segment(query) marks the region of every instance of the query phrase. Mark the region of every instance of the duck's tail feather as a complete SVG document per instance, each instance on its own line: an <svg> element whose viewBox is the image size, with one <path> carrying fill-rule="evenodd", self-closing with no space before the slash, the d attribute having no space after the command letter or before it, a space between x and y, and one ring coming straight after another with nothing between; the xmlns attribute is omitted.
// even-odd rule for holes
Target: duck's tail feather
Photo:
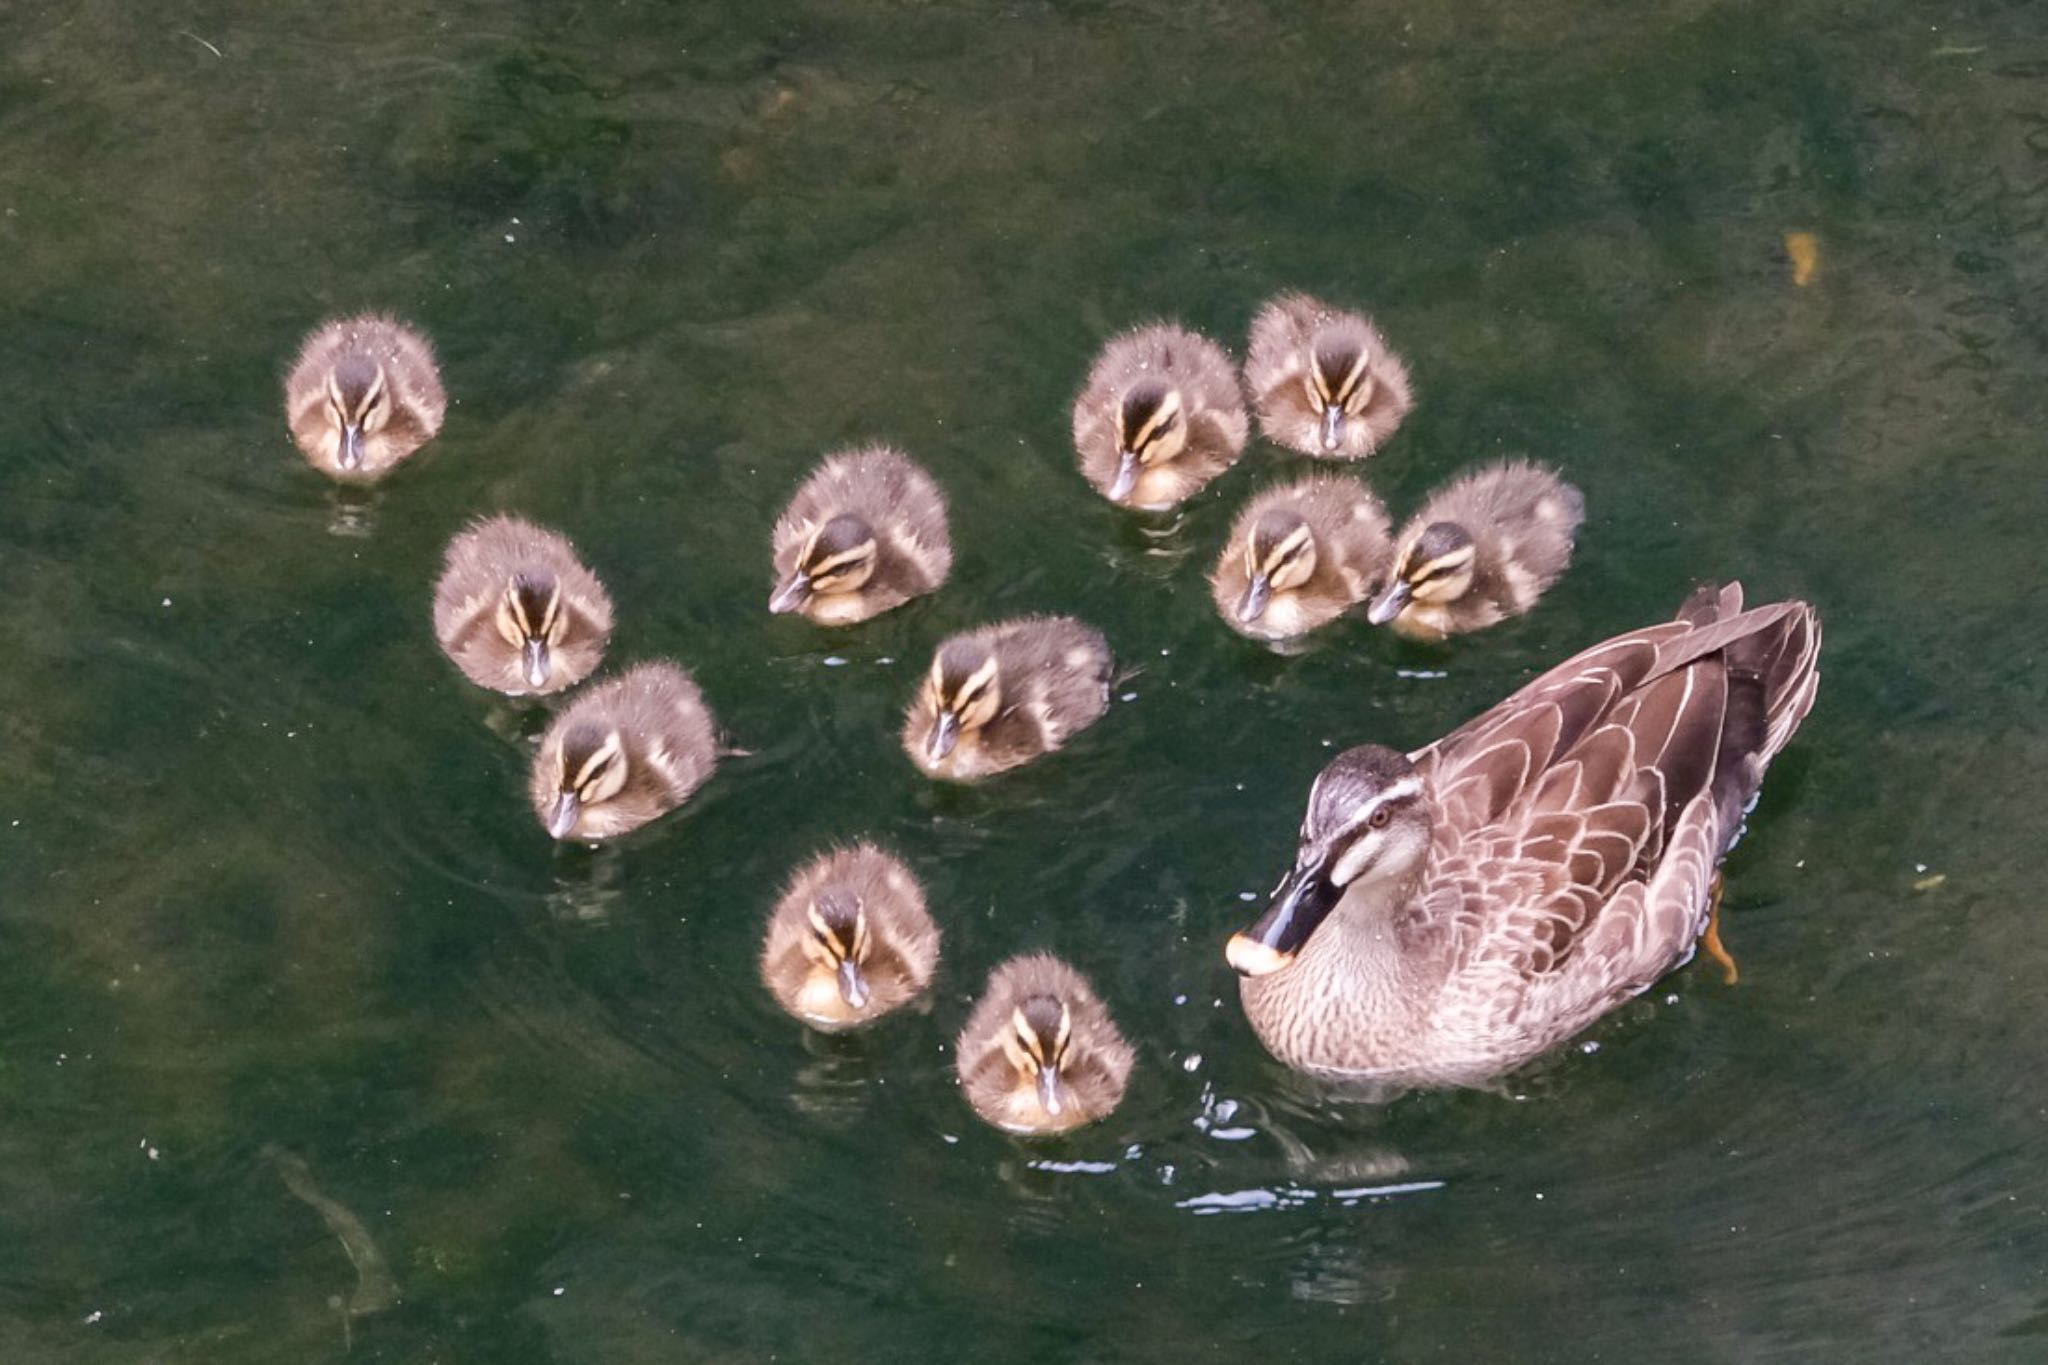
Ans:
<svg viewBox="0 0 2048 1365"><path fill-rule="evenodd" d="M1723 835L1731 841L1747 806L1754 800L1769 762L1788 743L1814 702L1818 683L1817 659L1821 640L1820 621L1810 604L1794 600L1756 611L1751 628L1727 640L1721 649L1726 673L1726 708L1711 794ZM1680 610L1679 618L1707 630L1742 612L1742 592L1739 584L1719 585L1703 584Z"/></svg>

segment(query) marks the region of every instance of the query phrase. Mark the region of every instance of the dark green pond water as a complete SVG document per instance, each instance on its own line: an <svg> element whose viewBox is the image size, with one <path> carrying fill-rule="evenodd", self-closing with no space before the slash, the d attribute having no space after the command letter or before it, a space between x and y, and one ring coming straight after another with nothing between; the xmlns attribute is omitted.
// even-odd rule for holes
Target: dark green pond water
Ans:
<svg viewBox="0 0 2048 1365"><path fill-rule="evenodd" d="M1303 1361L2048 1359L2048 1099L2043 1082L2044 414L2048 363L2048 39L2029 5L990 3L76 3L0 9L0 1360L31 1362ZM1816 601L1828 625L1820 704L1769 782L1729 871L1726 929L1742 982L1695 963L1497 1092L1358 1104L1287 1075L1250 1035L1220 948L1288 861L1307 783L1336 746L1425 743L1581 646L1664 616L1706 576ZM1421 405L1368 475L1398 512L1471 460L1523 450L1562 464L1590 506L1576 567L1532 617L1438 650L1347 627L1284 660L1226 633L1200 581L1237 504L1296 465L1263 445L1174 519L1133 519L1097 499L1071 468L1066 407L1097 344L1116 328L1170 314L1239 346L1254 306L1283 286L1368 305L1411 363ZM468 687L433 649L427 611L440 545L471 516L517 509L575 536L618 600L615 660L672 654L696 671L733 742L747 748L682 815L600 853L551 847L524 802L523 714ZM1084 615L1140 670L1107 720L1060 757L975 790L935 790L895 749L895 720L938 636L992 616L1046 608ZM851 1040L818 1041L776 1012L753 977L758 929L780 881L824 842L865 834L891 842L925 877L948 944L932 1008ZM960 560L942 595L836 634L764 613L771 517L821 450L866 437L902 442L950 491ZM1141 1053L1127 1103L1107 1124L1034 1146L976 1123L952 1083L950 1039L993 962L1043 945L1091 972ZM414 317L437 340L454 404L443 437L361 504L341 502L286 441L277 381L319 318L368 305ZM1789 232L1814 234L1818 268L1796 285Z"/></svg>

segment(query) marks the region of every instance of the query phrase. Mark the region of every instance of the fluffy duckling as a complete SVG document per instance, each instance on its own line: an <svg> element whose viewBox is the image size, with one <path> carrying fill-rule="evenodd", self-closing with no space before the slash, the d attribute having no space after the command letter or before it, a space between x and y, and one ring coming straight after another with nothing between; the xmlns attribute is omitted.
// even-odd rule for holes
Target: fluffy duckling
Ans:
<svg viewBox="0 0 2048 1365"><path fill-rule="evenodd" d="M1161 510L1180 503L1237 461L1247 441L1248 421L1235 368L1229 356L1213 341L1177 326L1157 323L1111 339L1097 359L1073 408L1073 438L1082 475L1109 500L1145 510Z"/></svg>
<svg viewBox="0 0 2048 1365"><path fill-rule="evenodd" d="M1576 531L1584 517L1583 496L1551 470L1521 460L1500 462L1458 479L1437 492L1399 536L1392 577L1370 606L1367 618L1375 625L1391 624L1398 634L1429 641L1476 630L1529 610L1569 564Z"/></svg>
<svg viewBox="0 0 2048 1365"><path fill-rule="evenodd" d="M578 558L572 544L562 536L515 517L501 516L477 521L449 542L434 598L434 629L442 650L474 683L513 696L559 692L586 678L601 661L613 623L612 604L600 581Z"/></svg>
<svg viewBox="0 0 2048 1365"><path fill-rule="evenodd" d="M364 315L326 323L307 337L285 383L288 424L295 442L312 466L339 480L370 481L382 476L439 432L448 403L428 340L417 331L386 316Z"/></svg>
<svg viewBox="0 0 2048 1365"><path fill-rule="evenodd" d="M970 782L1017 766L1059 748L1070 736L1098 720L1106 711L1113 660L1106 640L1097 630L1069 617L1039 616L1000 622L947 638L937 650L926 682L908 709L901 741L908 755L930 777Z"/></svg>
<svg viewBox="0 0 2048 1365"><path fill-rule="evenodd" d="M1379 500L1356 479L1318 475L1267 490L1244 507L1210 576L1213 599L1224 621L1241 634L1269 641L1297 637L1325 625L1374 592L1385 577L1393 552L1388 516Z"/></svg>
<svg viewBox="0 0 2048 1365"><path fill-rule="evenodd" d="M922 994L932 979L940 951L940 937L917 879L902 862L868 842L822 854L794 877L771 915L760 965L763 982L780 1005L793 1016L822 1031L836 1032L867 1024Z"/></svg>
<svg viewBox="0 0 2048 1365"><path fill-rule="evenodd" d="M1015 956L996 968L956 1044L957 1073L968 1101L984 1120L1009 1132L1030 1135L1059 1134L1109 1115L1123 1096L1135 1055L1094 990L1081 974L1050 954Z"/></svg>
<svg viewBox="0 0 2048 1365"><path fill-rule="evenodd" d="M800 612L822 626L860 622L938 588L951 572L952 556L945 499L928 473L900 451L877 444L829 455L805 481L775 524L772 535L776 587L768 606L773 613Z"/></svg>
<svg viewBox="0 0 2048 1365"><path fill-rule="evenodd" d="M555 719L544 735L531 767L530 797L539 820L555 840L596 841L626 833L678 807L711 775L717 759L713 720L692 677L677 664L661 661L642 664L583 693Z"/></svg>
<svg viewBox="0 0 2048 1365"><path fill-rule="evenodd" d="M1245 376L1265 434L1275 442L1312 456L1359 460L1376 452L1390 439L1414 403L1407 369L1366 315L1337 309L1306 294L1279 295L1261 308L1252 325Z"/></svg>

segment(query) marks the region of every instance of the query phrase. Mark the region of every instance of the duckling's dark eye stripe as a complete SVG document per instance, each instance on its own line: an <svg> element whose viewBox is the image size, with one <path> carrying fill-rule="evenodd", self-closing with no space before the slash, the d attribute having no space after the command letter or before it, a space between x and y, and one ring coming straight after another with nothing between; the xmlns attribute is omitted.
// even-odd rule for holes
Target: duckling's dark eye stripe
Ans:
<svg viewBox="0 0 2048 1365"><path fill-rule="evenodd" d="M865 560L872 552L872 545L868 544L844 551L813 564L807 571L813 578L820 577L851 567Z"/></svg>
<svg viewBox="0 0 2048 1365"><path fill-rule="evenodd" d="M1361 349L1352 363L1345 380L1345 394L1347 398L1356 390L1363 381L1368 370L1370 356L1365 350Z"/></svg>
<svg viewBox="0 0 2048 1365"><path fill-rule="evenodd" d="M1363 347L1355 351L1319 351L1315 354L1313 369L1318 394L1333 403L1347 403L1360 385L1369 367L1369 354Z"/></svg>
<svg viewBox="0 0 2048 1365"><path fill-rule="evenodd" d="M1309 548L1313 540L1312 532L1305 524L1296 527L1275 549L1272 561L1277 564L1296 557Z"/></svg>
<svg viewBox="0 0 2048 1365"><path fill-rule="evenodd" d="M1462 569L1470 563L1473 557L1470 553L1461 553L1453 556L1446 556L1425 564L1411 574L1414 579L1424 581L1446 576Z"/></svg>
<svg viewBox="0 0 2048 1365"><path fill-rule="evenodd" d="M616 750L607 746L595 752L585 762L576 776L572 785L579 789L591 783L597 776L608 768L616 755Z"/></svg>
<svg viewBox="0 0 2048 1365"><path fill-rule="evenodd" d="M1302 547L1298 546L1290 547L1282 544L1271 553L1260 567L1260 571L1270 577L1276 575L1284 568L1301 557Z"/></svg>
<svg viewBox="0 0 2048 1365"><path fill-rule="evenodd" d="M952 707L964 708L996 682L997 671L992 658L983 664L958 685L952 695ZM945 697L945 688L942 680L938 680L941 702Z"/></svg>
<svg viewBox="0 0 2048 1365"><path fill-rule="evenodd" d="M1013 1036L1017 1039L1020 1050L1029 1058L1035 1062L1043 1062L1043 1046L1036 1029L1020 1010L1012 1014L1011 1024Z"/></svg>

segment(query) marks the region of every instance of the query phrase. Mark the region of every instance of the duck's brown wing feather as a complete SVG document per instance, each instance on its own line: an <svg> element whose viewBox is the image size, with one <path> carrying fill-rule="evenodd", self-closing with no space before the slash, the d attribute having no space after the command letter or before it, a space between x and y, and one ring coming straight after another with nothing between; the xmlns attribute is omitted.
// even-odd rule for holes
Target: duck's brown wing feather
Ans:
<svg viewBox="0 0 2048 1365"><path fill-rule="evenodd" d="M1431 781L1437 825L1426 885L1402 928L1411 935L1439 936L1448 971L1440 1014L1447 1027L1528 1033L1535 1048L1556 1040L1684 960L1704 925L1708 886L1768 763L1810 707L1817 681L1818 622L1804 603L1788 602L1741 613L1740 589L1703 590L1674 622L1619 637L1567 661L1477 720L1412 757Z"/></svg>

